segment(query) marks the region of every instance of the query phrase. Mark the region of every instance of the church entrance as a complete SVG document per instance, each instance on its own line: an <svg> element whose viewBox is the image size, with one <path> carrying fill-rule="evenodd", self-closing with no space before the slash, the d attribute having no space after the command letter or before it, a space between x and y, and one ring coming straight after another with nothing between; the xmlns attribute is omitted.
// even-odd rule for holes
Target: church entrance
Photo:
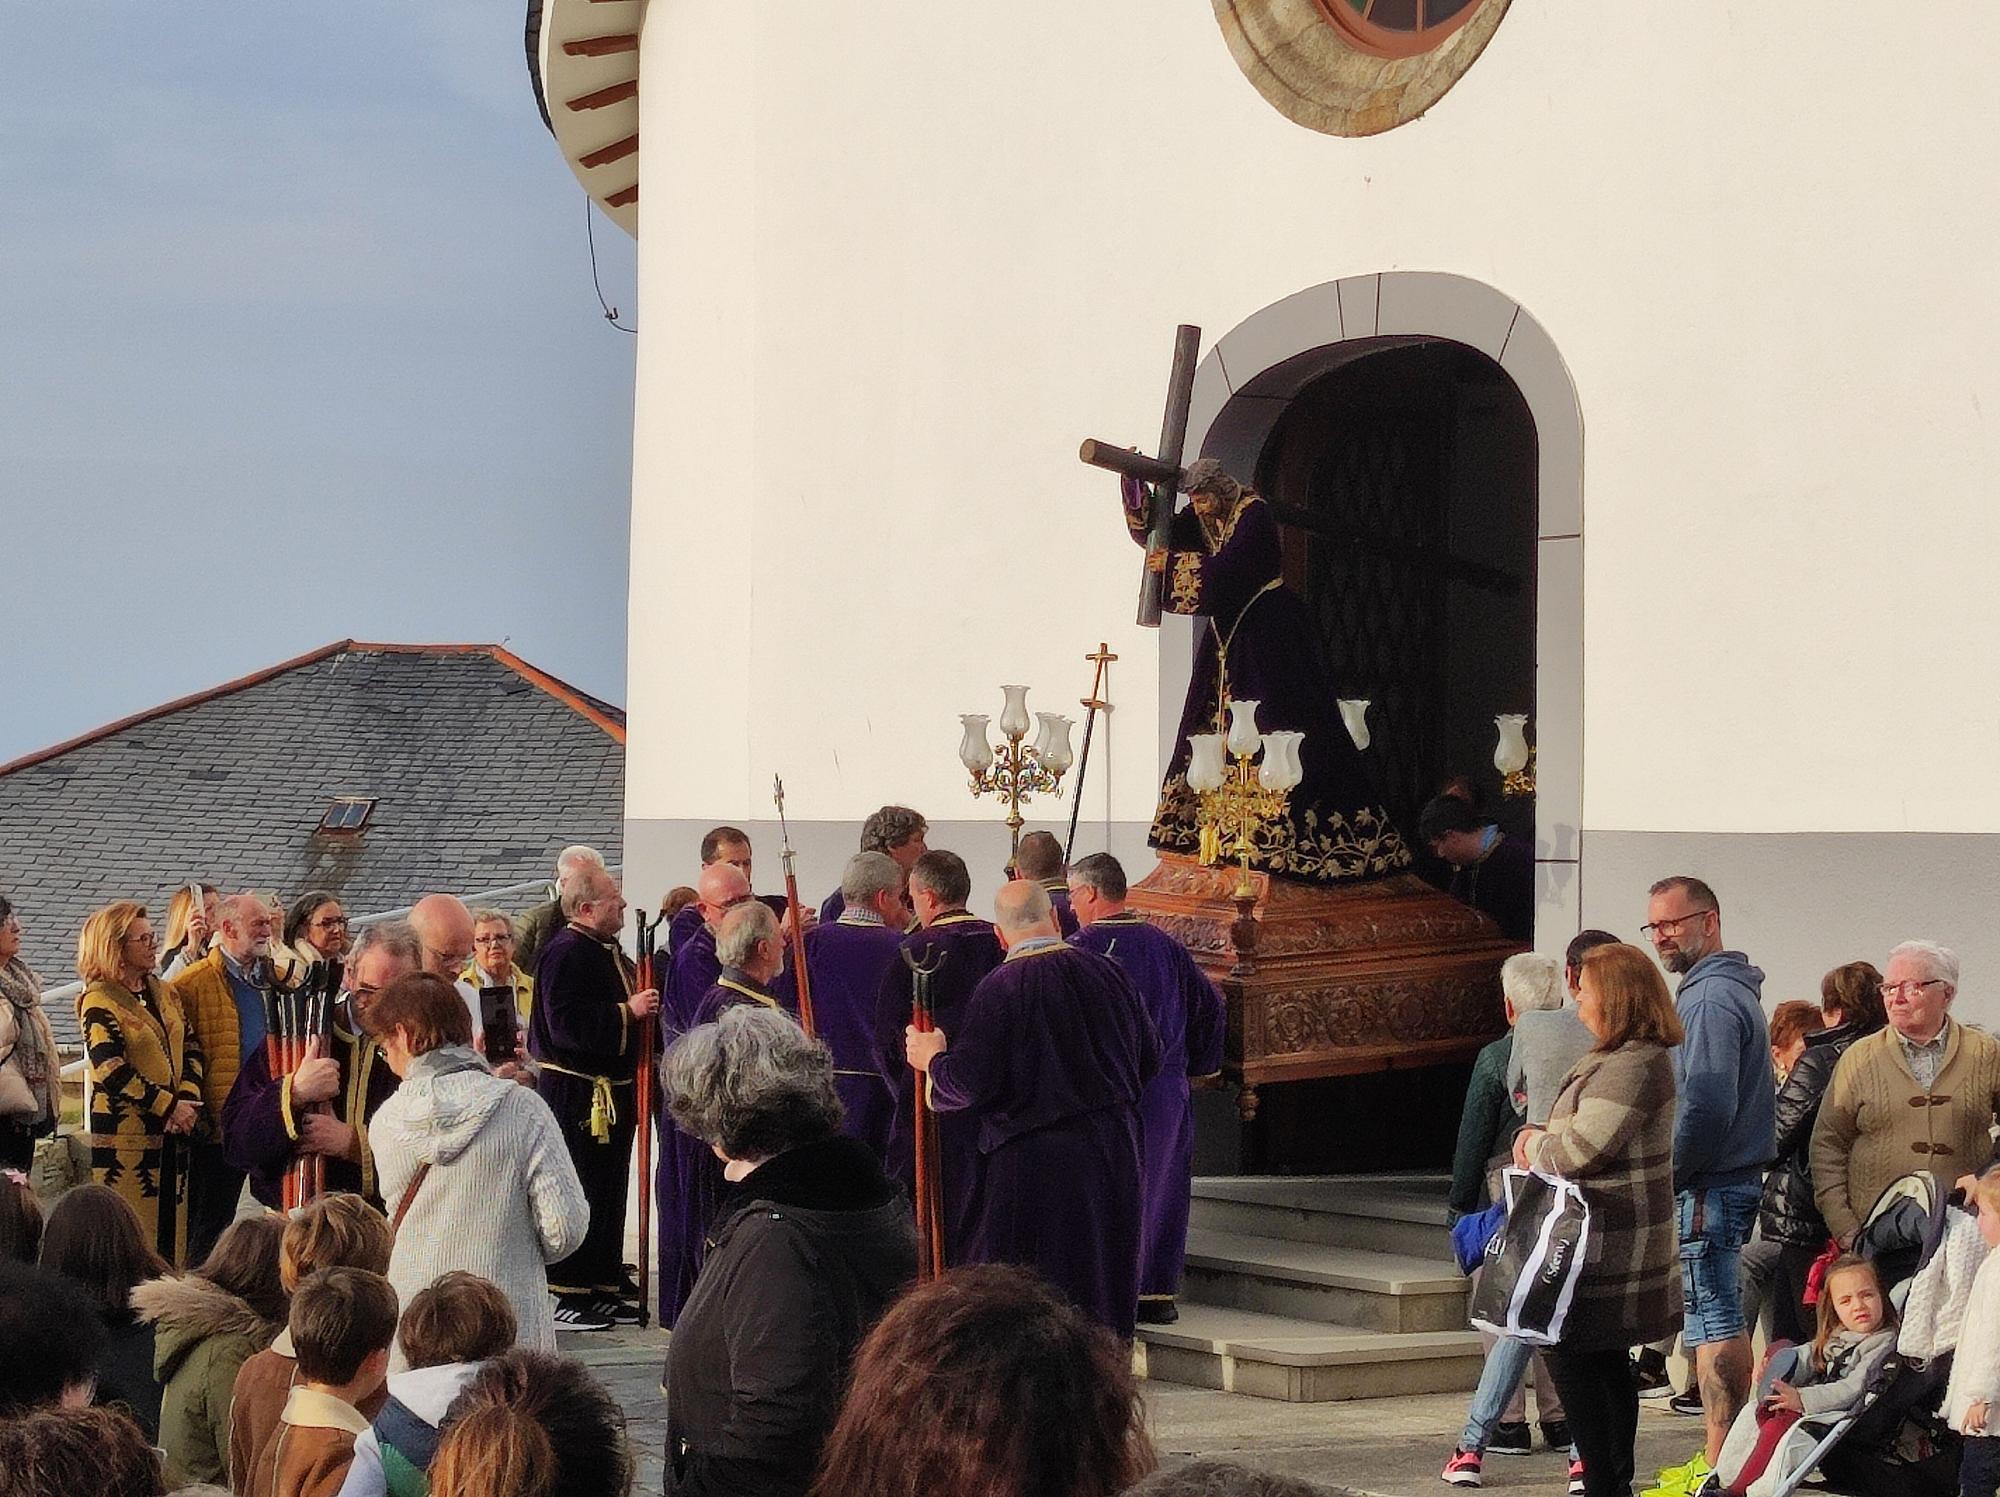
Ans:
<svg viewBox="0 0 2000 1497"><path fill-rule="evenodd" d="M1368 701L1366 758L1377 776L1381 797L1420 860L1419 872L1441 886L1450 876L1415 836L1418 812L1429 798L1456 780L1508 831L1533 841L1537 834L1534 794L1507 795L1494 764L1497 714L1520 713L1537 722L1538 442L1530 406L1499 362L1474 348L1441 337L1353 338L1296 356L1262 378L1285 392L1283 407L1254 434L1238 434L1236 460L1284 525L1286 582L1307 600L1340 697ZM1257 1118L1245 1127L1212 1103L1198 1170L1327 1173L1449 1168L1470 1065L1469 1059L1418 1068L1305 1080L1264 1088Z"/></svg>

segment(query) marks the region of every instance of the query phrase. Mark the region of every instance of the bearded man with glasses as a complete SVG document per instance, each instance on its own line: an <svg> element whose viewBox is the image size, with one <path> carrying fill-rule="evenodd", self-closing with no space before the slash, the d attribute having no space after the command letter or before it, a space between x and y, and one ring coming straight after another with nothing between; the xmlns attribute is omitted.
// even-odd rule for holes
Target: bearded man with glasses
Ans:
<svg viewBox="0 0 2000 1497"><path fill-rule="evenodd" d="M1811 1163L1816 1200L1831 1232L1847 1247L1886 1185L1907 1173L1927 1170L1942 1186L1980 1172L1995 1156L1991 1130L2000 1109L2000 1040L1952 1019L1950 1009L1959 985L1959 960L1953 951L1932 941L1912 940L1891 951L1881 988L1889 1026L1854 1043L1836 1065L1812 1138Z"/></svg>
<svg viewBox="0 0 2000 1497"><path fill-rule="evenodd" d="M1678 1103L1673 1146L1684 1312L1683 1341L1693 1361L1706 1434L1704 1449L1686 1464L1664 1470L1652 1494L1704 1493L1730 1426L1748 1398L1752 1374L1751 1343L1740 1285L1740 1255L1756 1219L1765 1169L1775 1157L1775 1087L1760 989L1764 974L1741 953L1723 947L1719 900L1711 887L1698 878L1675 875L1650 888L1645 934L1665 970L1680 977L1674 1000L1685 1038L1672 1052Z"/></svg>

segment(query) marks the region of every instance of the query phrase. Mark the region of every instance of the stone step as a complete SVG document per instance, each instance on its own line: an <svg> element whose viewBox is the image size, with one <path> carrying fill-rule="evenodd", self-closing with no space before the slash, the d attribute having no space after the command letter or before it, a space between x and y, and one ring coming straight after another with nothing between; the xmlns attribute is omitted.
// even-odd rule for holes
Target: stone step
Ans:
<svg viewBox="0 0 2000 1497"><path fill-rule="evenodd" d="M1206 1229L1451 1260L1445 1201L1450 1182L1435 1173L1373 1176L1199 1177L1193 1182L1192 1225Z"/></svg>
<svg viewBox="0 0 2000 1497"><path fill-rule="evenodd" d="M1459 1331L1466 1326L1467 1282L1453 1264L1438 1259L1197 1228L1189 1231L1183 1301L1384 1332Z"/></svg>
<svg viewBox="0 0 2000 1497"><path fill-rule="evenodd" d="M1483 1359L1478 1335L1468 1329L1389 1334L1360 1327L1317 1322L1183 1301L1174 1326L1139 1326L1134 1359L1142 1375L1150 1379L1288 1402L1325 1402L1472 1390L1477 1384Z"/></svg>

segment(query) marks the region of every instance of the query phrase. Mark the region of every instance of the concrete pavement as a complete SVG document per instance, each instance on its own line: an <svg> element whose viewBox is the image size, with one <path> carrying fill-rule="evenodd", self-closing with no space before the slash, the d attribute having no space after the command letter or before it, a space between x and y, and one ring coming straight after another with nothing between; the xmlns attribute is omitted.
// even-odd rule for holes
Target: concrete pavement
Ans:
<svg viewBox="0 0 2000 1497"><path fill-rule="evenodd" d="M1310 1479L1361 1497L1420 1497L1447 1491L1437 1475L1464 1421L1466 1394L1439 1394L1338 1403L1290 1404L1161 1383L1141 1384L1154 1441L1164 1462L1198 1456L1226 1459ZM560 1348L594 1368L626 1411L639 1461L638 1493L661 1491L664 1403L658 1387L668 1338L661 1331L634 1329L595 1334L563 1334ZM1668 1413L1662 1400L1643 1403L1637 1453L1642 1480L1662 1466L1687 1460L1700 1443L1700 1421ZM1539 1450L1532 1457L1491 1457L1486 1461L1485 1489L1515 1497L1563 1497L1566 1467L1557 1456Z"/></svg>

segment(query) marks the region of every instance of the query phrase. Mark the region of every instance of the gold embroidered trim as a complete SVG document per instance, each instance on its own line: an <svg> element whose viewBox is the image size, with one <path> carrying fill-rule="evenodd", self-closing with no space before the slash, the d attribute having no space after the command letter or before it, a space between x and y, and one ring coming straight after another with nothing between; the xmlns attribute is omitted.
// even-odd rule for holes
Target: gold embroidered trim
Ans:
<svg viewBox="0 0 2000 1497"><path fill-rule="evenodd" d="M1171 587L1172 611L1186 613L1197 612L1200 598L1202 556L1192 552L1183 552L1175 554Z"/></svg>
<svg viewBox="0 0 2000 1497"><path fill-rule="evenodd" d="M1309 807L1302 812L1258 828L1252 838L1251 865L1261 870L1320 882L1328 882L1378 876L1409 867L1414 860L1400 835L1382 812L1368 807L1351 814L1336 812L1324 822L1319 808ZM1151 842L1162 850L1199 854L1201 829L1196 794L1187 786L1184 773L1175 773L1164 786L1151 830Z"/></svg>

